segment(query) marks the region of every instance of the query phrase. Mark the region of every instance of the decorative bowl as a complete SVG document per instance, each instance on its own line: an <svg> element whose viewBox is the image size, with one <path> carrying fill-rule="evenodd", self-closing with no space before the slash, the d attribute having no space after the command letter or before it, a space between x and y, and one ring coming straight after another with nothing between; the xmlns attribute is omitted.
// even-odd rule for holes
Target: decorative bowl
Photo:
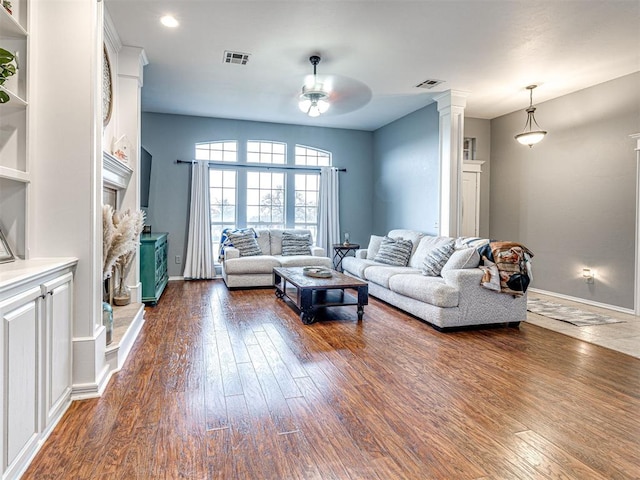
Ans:
<svg viewBox="0 0 640 480"><path fill-rule="evenodd" d="M307 276L319 278L328 278L332 277L332 270L324 267L303 267L303 274Z"/></svg>

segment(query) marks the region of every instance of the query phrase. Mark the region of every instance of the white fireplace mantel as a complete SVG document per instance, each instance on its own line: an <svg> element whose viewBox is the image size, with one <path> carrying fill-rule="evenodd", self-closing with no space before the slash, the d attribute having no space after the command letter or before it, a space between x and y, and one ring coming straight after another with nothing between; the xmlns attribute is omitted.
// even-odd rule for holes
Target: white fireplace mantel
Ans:
<svg viewBox="0 0 640 480"><path fill-rule="evenodd" d="M111 188L120 191L126 190L133 171L132 169L112 155L106 152L103 152L103 186Z"/></svg>

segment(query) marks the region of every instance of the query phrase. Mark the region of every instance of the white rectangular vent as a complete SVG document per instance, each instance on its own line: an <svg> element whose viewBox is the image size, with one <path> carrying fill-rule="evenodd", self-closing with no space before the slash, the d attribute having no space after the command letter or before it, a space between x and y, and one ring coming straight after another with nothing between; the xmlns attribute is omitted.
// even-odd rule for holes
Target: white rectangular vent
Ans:
<svg viewBox="0 0 640 480"><path fill-rule="evenodd" d="M428 79L416 85L416 88L431 89L440 84L445 82L442 80Z"/></svg>
<svg viewBox="0 0 640 480"><path fill-rule="evenodd" d="M226 63L245 65L247 64L250 55L246 53L229 51L225 51L223 61Z"/></svg>

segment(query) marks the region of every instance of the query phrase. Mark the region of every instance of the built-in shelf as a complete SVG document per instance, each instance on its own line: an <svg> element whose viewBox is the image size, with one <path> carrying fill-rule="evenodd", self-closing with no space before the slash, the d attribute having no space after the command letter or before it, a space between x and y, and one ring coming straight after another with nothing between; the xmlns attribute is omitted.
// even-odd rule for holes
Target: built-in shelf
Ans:
<svg viewBox="0 0 640 480"><path fill-rule="evenodd" d="M0 31L3 37L14 37L18 38L27 36L27 31L23 27L17 20L13 15L9 14L5 8L0 7Z"/></svg>

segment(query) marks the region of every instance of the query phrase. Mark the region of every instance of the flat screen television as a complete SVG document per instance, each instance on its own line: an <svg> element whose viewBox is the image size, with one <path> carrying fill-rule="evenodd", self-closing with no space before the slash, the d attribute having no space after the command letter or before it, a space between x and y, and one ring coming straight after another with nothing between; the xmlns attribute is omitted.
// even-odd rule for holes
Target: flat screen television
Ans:
<svg viewBox="0 0 640 480"><path fill-rule="evenodd" d="M152 155L143 147L141 147L140 164L140 208L149 208L149 200L150 186L152 162Z"/></svg>

